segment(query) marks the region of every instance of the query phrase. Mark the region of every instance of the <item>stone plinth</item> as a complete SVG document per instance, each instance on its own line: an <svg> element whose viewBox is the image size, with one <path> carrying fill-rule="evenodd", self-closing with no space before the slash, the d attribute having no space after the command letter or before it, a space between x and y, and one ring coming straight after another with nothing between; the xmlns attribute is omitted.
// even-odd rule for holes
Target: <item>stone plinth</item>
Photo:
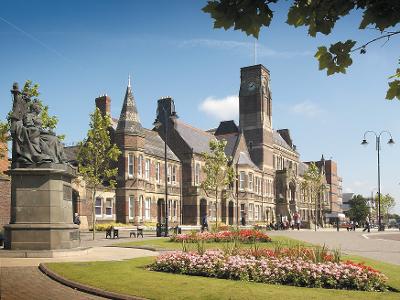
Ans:
<svg viewBox="0 0 400 300"><path fill-rule="evenodd" d="M11 219L10 224L4 226L5 240L4 248L12 250L44 250L67 249L78 247L80 243L79 236L79 227L73 223L72 190L71 181L75 176L76 171L68 165L54 164L48 164L33 168L19 168L11 169L8 173L11 177Z"/></svg>

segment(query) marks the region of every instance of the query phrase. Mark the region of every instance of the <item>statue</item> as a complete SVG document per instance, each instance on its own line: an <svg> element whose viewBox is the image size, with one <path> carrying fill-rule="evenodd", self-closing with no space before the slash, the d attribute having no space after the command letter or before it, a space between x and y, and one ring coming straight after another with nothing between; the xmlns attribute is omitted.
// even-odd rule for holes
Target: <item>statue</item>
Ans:
<svg viewBox="0 0 400 300"><path fill-rule="evenodd" d="M11 92L13 95L13 109L11 115L11 126L10 130L11 134L13 147L12 154L12 161L14 166L23 167L28 167L34 165L39 165L45 163L56 163L63 164L67 161L63 147L56 135L52 132L43 130L42 125L42 121L40 116L41 108L37 101L31 101L30 96L18 90L18 84L14 83Z"/></svg>

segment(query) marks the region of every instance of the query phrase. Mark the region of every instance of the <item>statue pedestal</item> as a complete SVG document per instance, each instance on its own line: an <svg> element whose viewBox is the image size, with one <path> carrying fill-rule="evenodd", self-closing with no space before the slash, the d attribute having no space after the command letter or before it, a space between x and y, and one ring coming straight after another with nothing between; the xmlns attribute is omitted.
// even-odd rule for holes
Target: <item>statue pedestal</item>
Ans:
<svg viewBox="0 0 400 300"><path fill-rule="evenodd" d="M4 226L5 241L4 248L11 250L44 250L67 249L78 247L80 244L79 231L79 226L73 223L72 193L71 180L76 177L76 171L71 166L60 164L47 164L32 168L19 168L11 169L8 173L11 177L11 219L10 224Z"/></svg>

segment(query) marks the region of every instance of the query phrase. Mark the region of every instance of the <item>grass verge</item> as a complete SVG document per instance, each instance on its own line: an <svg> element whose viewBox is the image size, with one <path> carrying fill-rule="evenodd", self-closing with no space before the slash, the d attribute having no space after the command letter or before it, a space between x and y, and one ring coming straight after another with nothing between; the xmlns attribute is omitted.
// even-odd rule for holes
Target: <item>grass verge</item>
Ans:
<svg viewBox="0 0 400 300"><path fill-rule="evenodd" d="M113 246L122 247L130 247L134 248L139 247L150 248L158 250L182 250L182 244L178 242L172 242L167 238L159 238L155 239L150 239L130 242L113 244ZM288 247L294 245L311 246L311 244L286 237L274 236L272 242L257 243L260 248L274 248L278 244L284 247ZM221 242L218 243L214 242L205 243L205 249L222 249L225 243ZM192 250L196 250L196 243L186 243L187 247ZM242 243L241 246L243 248L250 248L251 244Z"/></svg>
<svg viewBox="0 0 400 300"><path fill-rule="evenodd" d="M137 296L152 299L250 299L279 299L283 298L296 299L323 299L329 297L330 300L335 299L400 299L400 293L388 292L383 293L367 292L332 290L317 288L306 288L238 281L172 274L149 271L145 267L155 259L148 257L116 262L60 263L46 264L50 269L62 276L79 283L118 293ZM400 289L399 275L400 267L364 259L363 261L388 275L390 279L389 283L392 287Z"/></svg>
<svg viewBox="0 0 400 300"><path fill-rule="evenodd" d="M322 289L323 288L306 288L239 281L173 274L149 271L145 267L156 259L148 257L122 261L74 263L50 263L45 265L54 272L70 280L112 292L152 299L249 299L253 300L270 298L275 299L287 298L294 299L324 299L329 297L329 300L340 299L400 299L400 293L394 292L381 293ZM343 260L350 259L358 262L362 262L384 273L389 279L388 283L392 289L400 290L400 266L394 265L356 256L344 256ZM124 247L149 247L159 249L181 249L180 243L171 242L167 239L153 239L117 244ZM260 243L260 247L273 248L278 243L284 246L289 246L294 244L311 245L296 240L284 237L274 237L274 241L269 243ZM207 248L220 248L222 243L207 243ZM244 243L244 247L251 247Z"/></svg>

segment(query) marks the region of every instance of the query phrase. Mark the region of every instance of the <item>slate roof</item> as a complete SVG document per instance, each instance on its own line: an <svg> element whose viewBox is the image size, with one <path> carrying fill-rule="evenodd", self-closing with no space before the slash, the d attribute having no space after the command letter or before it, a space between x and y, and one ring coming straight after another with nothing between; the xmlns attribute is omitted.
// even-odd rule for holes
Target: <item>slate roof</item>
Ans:
<svg viewBox="0 0 400 300"><path fill-rule="evenodd" d="M274 144L276 144L286 149L297 153L297 151L296 151L289 145L287 143L282 137L276 130L273 130L273 140Z"/></svg>
<svg viewBox="0 0 400 300"><path fill-rule="evenodd" d="M238 127L237 126L233 120L228 120L230 121L222 121L217 129L216 128L215 135L219 135L233 133L238 133L239 131Z"/></svg>
<svg viewBox="0 0 400 300"><path fill-rule="evenodd" d="M148 130L150 129L143 129L145 136L145 141L144 152L147 154L156 156L160 157L164 157L164 142L163 140L156 131ZM179 158L173 153L171 149L167 146L167 158L172 160L179 161Z"/></svg>
<svg viewBox="0 0 400 300"><path fill-rule="evenodd" d="M116 131L119 132L123 132L127 134L143 134L143 128L141 124L136 105L135 100L132 93L131 87L129 82L127 87L123 104L121 112Z"/></svg>
<svg viewBox="0 0 400 300"><path fill-rule="evenodd" d="M204 152L209 152L209 142L214 139L216 139L214 135L210 133L194 127L185 123L178 119L175 119L175 129L185 141L193 150L194 153L200 154Z"/></svg>
<svg viewBox="0 0 400 300"><path fill-rule="evenodd" d="M228 157L229 156L233 157L234 155L235 148L239 135L238 133L230 133L232 134L227 134L215 136L219 140L226 140L227 142L227 144L225 148L225 153Z"/></svg>
<svg viewBox="0 0 400 300"><path fill-rule="evenodd" d="M240 152L238 159L238 165L246 165L251 167L257 170L259 170L259 168L253 163L251 159L248 155L248 154L244 152Z"/></svg>

